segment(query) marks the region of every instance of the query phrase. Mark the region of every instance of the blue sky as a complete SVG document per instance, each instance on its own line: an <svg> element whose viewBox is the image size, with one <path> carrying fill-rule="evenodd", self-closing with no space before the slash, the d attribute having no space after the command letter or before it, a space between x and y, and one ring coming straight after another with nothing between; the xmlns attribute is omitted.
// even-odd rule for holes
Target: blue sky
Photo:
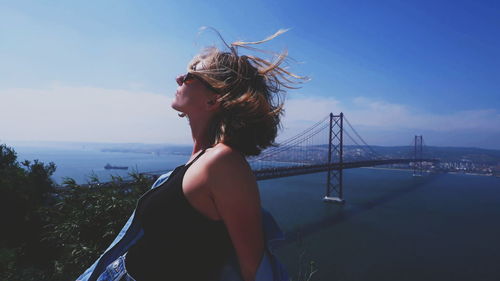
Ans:
<svg viewBox="0 0 500 281"><path fill-rule="evenodd" d="M290 135L332 111L343 111L369 143L380 145L409 144L414 134L423 134L428 145L473 146L500 149L500 11L500 2L496 1L393 1L20 1L0 1L0 141L31 140L169 143L190 143L190 137L184 120L179 120L168 105L176 86L173 77L183 72L188 61L205 45L219 44L217 37L211 32L198 33L201 26L216 27L228 41L262 39L281 28L291 28L288 32L262 47L276 51L286 48L297 63L291 66L296 73L310 76L312 80L298 90L290 92L283 136Z"/></svg>

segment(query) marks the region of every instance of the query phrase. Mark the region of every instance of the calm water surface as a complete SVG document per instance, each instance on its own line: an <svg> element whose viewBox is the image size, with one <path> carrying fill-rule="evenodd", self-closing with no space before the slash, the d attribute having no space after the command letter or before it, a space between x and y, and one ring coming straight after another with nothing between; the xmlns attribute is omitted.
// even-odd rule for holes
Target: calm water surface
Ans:
<svg viewBox="0 0 500 281"><path fill-rule="evenodd" d="M318 271L311 280L416 280L500 280L500 178L462 175L432 175L421 177L412 177L410 172L373 169L352 169L345 172L345 196L347 203L343 206L326 204L321 201L324 191L326 173L299 176L259 182L264 207L271 211L287 233L288 238L277 252L295 279L299 269L299 253L304 252L304 262L315 261Z"/></svg>

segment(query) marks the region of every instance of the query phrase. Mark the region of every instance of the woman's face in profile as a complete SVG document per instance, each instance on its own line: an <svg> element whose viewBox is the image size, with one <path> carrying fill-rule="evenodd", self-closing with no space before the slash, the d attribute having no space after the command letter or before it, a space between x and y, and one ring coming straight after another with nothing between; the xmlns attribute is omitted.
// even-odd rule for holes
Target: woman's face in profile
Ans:
<svg viewBox="0 0 500 281"><path fill-rule="evenodd" d="M178 86L171 104L172 108L178 111L188 114L201 111L206 110L206 106L208 102L214 94L209 90L206 87L194 74L189 74L186 72L185 74L177 76L175 80ZM196 64L196 70L201 70L203 64L201 62Z"/></svg>

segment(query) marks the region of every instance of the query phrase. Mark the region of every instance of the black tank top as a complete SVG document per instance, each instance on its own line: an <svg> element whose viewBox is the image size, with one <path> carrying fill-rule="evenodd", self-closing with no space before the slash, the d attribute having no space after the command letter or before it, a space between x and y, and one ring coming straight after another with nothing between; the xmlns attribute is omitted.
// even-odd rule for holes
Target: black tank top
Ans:
<svg viewBox="0 0 500 281"><path fill-rule="evenodd" d="M205 151L204 149L193 161L186 165L182 165L176 168L165 183L146 194L139 201L136 211L136 216L140 221L144 230L144 236L134 245L129 250L126 257L126 267L128 271L137 281L150 280L216 280L228 256L232 245L223 221L215 221L207 218L190 205L182 190L182 181L185 173L189 166L199 158Z"/></svg>

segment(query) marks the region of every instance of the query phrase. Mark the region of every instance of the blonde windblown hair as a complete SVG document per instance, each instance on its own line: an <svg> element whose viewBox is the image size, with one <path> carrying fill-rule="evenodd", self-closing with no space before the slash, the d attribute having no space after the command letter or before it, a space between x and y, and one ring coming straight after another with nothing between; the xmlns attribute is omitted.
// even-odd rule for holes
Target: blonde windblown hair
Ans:
<svg viewBox="0 0 500 281"><path fill-rule="evenodd" d="M278 54L274 54L272 59L268 60L252 55L239 55L239 48L263 52L253 47L273 39L288 30L280 30L262 41L250 42L238 41L228 45L216 30L215 31L229 50L222 51L215 47L206 48L189 63L188 71L199 76L211 85L219 94L220 109L213 120L210 130L210 136L213 145L222 142L238 150L245 155L257 155L267 147L273 145L281 124L280 119L283 113L284 88L289 89L296 89L293 85L308 79L289 72L282 66L287 60L288 55L286 51ZM203 60L203 68L196 70L196 65Z"/></svg>

